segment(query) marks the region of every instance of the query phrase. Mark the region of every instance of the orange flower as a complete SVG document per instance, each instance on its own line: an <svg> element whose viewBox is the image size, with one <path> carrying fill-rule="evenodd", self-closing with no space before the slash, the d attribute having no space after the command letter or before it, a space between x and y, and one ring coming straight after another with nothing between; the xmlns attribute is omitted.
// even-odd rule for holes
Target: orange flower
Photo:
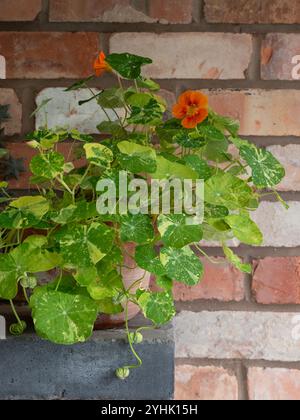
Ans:
<svg viewBox="0 0 300 420"><path fill-rule="evenodd" d="M94 62L94 68L95 72L98 77L102 75L105 71L112 71L111 67L109 65L105 60L106 56L104 52L102 50Z"/></svg>
<svg viewBox="0 0 300 420"><path fill-rule="evenodd" d="M198 124L202 122L207 118L208 114L208 97L200 92L191 91L187 91L179 97L177 104L173 108L173 116L178 119L182 120L182 126L188 129L195 128Z"/></svg>

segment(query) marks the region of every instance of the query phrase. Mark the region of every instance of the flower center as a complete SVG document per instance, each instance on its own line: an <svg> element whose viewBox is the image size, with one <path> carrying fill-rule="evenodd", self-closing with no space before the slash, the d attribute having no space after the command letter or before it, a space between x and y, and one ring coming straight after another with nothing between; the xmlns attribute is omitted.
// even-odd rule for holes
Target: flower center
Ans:
<svg viewBox="0 0 300 420"><path fill-rule="evenodd" d="M195 105L191 105L190 107L189 105L187 112L187 116L191 117L195 115L198 109L199 108Z"/></svg>

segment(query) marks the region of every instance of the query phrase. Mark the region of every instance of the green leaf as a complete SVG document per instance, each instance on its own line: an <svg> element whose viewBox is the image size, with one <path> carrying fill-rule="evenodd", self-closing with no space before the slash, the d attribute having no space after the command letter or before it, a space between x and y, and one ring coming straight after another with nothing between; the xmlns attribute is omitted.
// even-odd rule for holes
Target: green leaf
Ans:
<svg viewBox="0 0 300 420"><path fill-rule="evenodd" d="M85 147L84 148L86 153L86 158L92 163L97 166L107 168L105 167L110 166L110 164L113 160L113 154L111 150L104 146L100 144L96 143L88 143L83 146Z"/></svg>
<svg viewBox="0 0 300 420"><path fill-rule="evenodd" d="M107 299L103 299L97 302L98 304L98 309L100 313L107 314L112 314L110 315L119 314L125 311L122 305L117 303L115 303L113 298L105 298Z"/></svg>
<svg viewBox="0 0 300 420"><path fill-rule="evenodd" d="M212 218L213 219L221 219L227 216L228 216L229 212L227 208L223 206L217 206L206 203L205 206L205 218L208 219Z"/></svg>
<svg viewBox="0 0 300 420"><path fill-rule="evenodd" d="M37 226L42 218L49 210L49 205L48 200L41 196L26 196L19 199L15 200L10 203L11 208L6 209L0 213L0 227L10 229L18 229L32 227Z"/></svg>
<svg viewBox="0 0 300 420"><path fill-rule="evenodd" d="M64 165L65 163L63 155L54 151L51 151L47 153L35 156L31 161L30 166L31 172L36 176L44 178L48 180L54 179L56 177L64 171Z"/></svg>
<svg viewBox="0 0 300 420"><path fill-rule="evenodd" d="M210 112L210 116L215 127L222 132L225 131L229 132L232 136L237 136L240 128L240 124L239 121L231 119L231 118L219 115L211 111Z"/></svg>
<svg viewBox="0 0 300 420"><path fill-rule="evenodd" d="M252 272L252 268L251 264L246 264L242 263L241 259L234 253L231 249L224 245L223 247L224 253L229 262L231 262L235 268L236 267L239 270L245 273L251 274Z"/></svg>
<svg viewBox="0 0 300 420"><path fill-rule="evenodd" d="M130 95L127 100L127 104L134 107L142 108L148 104L153 98L153 97L151 94L147 93L134 93Z"/></svg>
<svg viewBox="0 0 300 420"><path fill-rule="evenodd" d="M273 187L279 184L285 175L285 170L278 160L268 151L264 149L259 149L253 146L249 147L243 145L240 149L240 155L248 164L252 170L252 179L254 184L260 188L269 187Z"/></svg>
<svg viewBox="0 0 300 420"><path fill-rule="evenodd" d="M93 266L103 258L109 252L112 247L114 239L114 231L105 225L100 223L93 223L89 226L83 225L75 225L69 224L62 227L55 235L55 239L59 242L60 248L60 252L64 260L65 265L72 268L83 267L89 267Z"/></svg>
<svg viewBox="0 0 300 420"><path fill-rule="evenodd" d="M0 159L6 156L7 156L8 152L6 149L0 148Z"/></svg>
<svg viewBox="0 0 300 420"><path fill-rule="evenodd" d="M205 186L205 201L210 204L223 206L231 210L235 210L239 209L246 208L249 202L253 196L252 189L248 186L246 182L232 175L227 173L220 172L206 181Z"/></svg>
<svg viewBox="0 0 300 420"><path fill-rule="evenodd" d="M17 284L19 272L18 272L16 264L13 258L8 254L0 254L0 297L7 300L15 298L17 294Z"/></svg>
<svg viewBox="0 0 300 420"><path fill-rule="evenodd" d="M161 263L160 259L152 245L141 245L136 248L135 255L135 260L138 266L143 269L147 271L156 275L160 276L165 274L165 270Z"/></svg>
<svg viewBox="0 0 300 420"><path fill-rule="evenodd" d="M46 249L47 243L47 238L43 236L37 235L32 235L25 239L25 241L19 246L13 250L10 254L15 260L19 264L19 268L23 267L22 268L24 272L36 273L49 271L61 265L61 258L59 254L55 252L50 252Z"/></svg>
<svg viewBox="0 0 300 420"><path fill-rule="evenodd" d="M230 215L225 218L226 223L230 226L233 232L235 237L245 244L254 245L261 245L263 241L263 236L260 230L254 221L251 220L249 216L245 215Z"/></svg>
<svg viewBox="0 0 300 420"><path fill-rule="evenodd" d="M188 166L192 169L197 173L199 179L203 179L205 181L211 177L212 175L212 170L205 160L201 159L199 156L195 155L188 155L183 158L183 160L187 166Z"/></svg>
<svg viewBox="0 0 300 420"><path fill-rule="evenodd" d="M158 286L166 291L167 291L171 292L173 287L173 280L171 279L166 276L157 276L156 279L156 283Z"/></svg>
<svg viewBox="0 0 300 420"><path fill-rule="evenodd" d="M98 104L102 107L107 109L111 109L124 107L123 89L119 88L110 88L112 89L107 89L100 93L97 100Z"/></svg>
<svg viewBox="0 0 300 420"><path fill-rule="evenodd" d="M155 91L159 91L160 89L160 85L151 79L143 78L144 77L140 77L137 79L137 83L138 87L143 88L150 89L148 90Z"/></svg>
<svg viewBox="0 0 300 420"><path fill-rule="evenodd" d="M93 142L94 140L94 138L90 135L82 133L81 133L76 129L72 129L74 130L71 130L69 134L70 134L71 138L74 140L80 141L86 143Z"/></svg>
<svg viewBox="0 0 300 420"><path fill-rule="evenodd" d="M96 209L96 203L92 202L80 201L74 205L72 204L66 207L55 213L51 216L51 220L59 224L63 224L75 222L78 222L99 216Z"/></svg>
<svg viewBox="0 0 300 420"><path fill-rule="evenodd" d="M161 123L162 118L165 111L165 107L155 99L151 96L150 99L145 105L141 106L131 106L131 114L129 118L127 118L127 124L140 124L152 126L155 126Z"/></svg>
<svg viewBox="0 0 300 420"><path fill-rule="evenodd" d="M123 292L123 284L121 275L115 270L113 270L99 278L95 278L93 282L88 285L87 289L91 297L95 300L102 300L108 298L112 298L121 292Z"/></svg>
<svg viewBox="0 0 300 420"><path fill-rule="evenodd" d="M119 160L123 168L128 170L133 173L147 172L152 173L156 171L157 167L155 150L153 148L141 145L127 141L122 142L118 143L118 148L122 154L119 156Z"/></svg>
<svg viewBox="0 0 300 420"><path fill-rule="evenodd" d="M106 61L112 68L114 70L118 73L123 77L131 80L139 78L141 74L141 67L147 64L151 64L152 60L151 59L127 53L123 53L121 54L111 54L106 57Z"/></svg>
<svg viewBox="0 0 300 420"><path fill-rule="evenodd" d="M198 284L201 279L203 275L203 265L199 259L188 246L181 249L169 248L163 248L161 251L160 258L162 263L165 268L168 277L177 281L185 284L191 286Z"/></svg>
<svg viewBox="0 0 300 420"><path fill-rule="evenodd" d="M26 215L30 214L34 216L39 219L41 219L49 210L50 206L48 200L42 196L25 196L13 201L12 201L9 206L18 209L22 214Z"/></svg>
<svg viewBox="0 0 300 420"><path fill-rule="evenodd" d="M162 156L157 156L157 171L152 175L153 179L167 179L172 178L184 180L188 179L193 180L197 180L198 176L196 172L191 168L176 162L173 162L167 159Z"/></svg>
<svg viewBox="0 0 300 420"><path fill-rule="evenodd" d="M135 242L138 244L144 244L153 240L154 236L154 231L150 217L146 215L141 214L133 215L129 214L125 216L122 216L121 221L121 226L120 230L121 238L122 242Z"/></svg>
<svg viewBox="0 0 300 420"><path fill-rule="evenodd" d="M156 133L158 137L161 142L163 141L169 143L174 143L174 138L177 133L182 130L182 126L180 121L177 119L173 118L156 127Z"/></svg>
<svg viewBox="0 0 300 420"><path fill-rule="evenodd" d="M198 133L208 141L219 141L221 142L225 140L226 138L223 132L211 125L205 124L201 124L197 126L197 129Z"/></svg>
<svg viewBox="0 0 300 420"><path fill-rule="evenodd" d="M144 292L138 300L139 305L141 308L145 317L149 319L153 322L158 325L164 324L168 322L174 317L176 313L172 296L169 292L159 293Z"/></svg>
<svg viewBox="0 0 300 420"><path fill-rule="evenodd" d="M216 162L220 162L220 163L228 160L226 156L226 153L228 149L229 143L225 136L222 137L224 138L217 139L211 138L207 143L205 147L204 145L203 152L203 156L207 159Z"/></svg>
<svg viewBox="0 0 300 420"><path fill-rule="evenodd" d="M199 242L203 238L203 233L201 225L196 225L188 224L188 217L181 214L177 215L171 214L169 215L160 215L158 219L158 229L161 235L164 245L176 248L181 248L187 245L195 242Z"/></svg>
<svg viewBox="0 0 300 420"><path fill-rule="evenodd" d="M102 121L97 127L100 133L109 134L111 134L116 137L120 137L126 134L126 131L121 127L119 122L117 121Z"/></svg>
<svg viewBox="0 0 300 420"><path fill-rule="evenodd" d="M36 236L31 236L26 239L23 244L20 245L8 254L0 254L0 297L6 299L13 299L17 293L17 281L28 272L33 273L48 271L60 265L61 260L59 255L55 253L51 253L48 251L41 248L44 244L46 239L41 239L44 237Z"/></svg>
<svg viewBox="0 0 300 420"><path fill-rule="evenodd" d="M44 293L39 293L33 301L32 310L32 315L36 331L40 336L58 344L73 344L86 341L91 336L98 312L98 304L86 296L80 295L69 294L56 291L47 291Z"/></svg>
<svg viewBox="0 0 300 420"><path fill-rule="evenodd" d="M173 137L173 141L177 143L177 144L186 148L191 148L195 149L203 147L206 143L206 139L195 130L182 130L182 129Z"/></svg>

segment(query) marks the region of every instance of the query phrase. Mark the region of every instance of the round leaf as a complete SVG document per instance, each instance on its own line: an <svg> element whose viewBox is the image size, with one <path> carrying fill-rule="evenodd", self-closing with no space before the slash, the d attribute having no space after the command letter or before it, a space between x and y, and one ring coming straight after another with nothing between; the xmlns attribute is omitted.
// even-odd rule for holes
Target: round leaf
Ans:
<svg viewBox="0 0 300 420"><path fill-rule="evenodd" d="M143 245L136 248L135 257L136 262L139 267L147 271L156 275L160 276L165 274L165 270L161 263L161 262L153 247L150 245Z"/></svg>
<svg viewBox="0 0 300 420"><path fill-rule="evenodd" d="M248 163L252 170L252 177L253 183L257 186L261 188L269 187L273 187L279 184L285 175L285 170L278 160L268 151L264 149L259 149L251 145L252 146L242 146L240 149L240 154L243 159Z"/></svg>
<svg viewBox="0 0 300 420"><path fill-rule="evenodd" d="M188 224L188 218L184 215L174 215L160 215L158 219L158 229L161 235L163 241L166 246L170 246L176 248L181 248L187 245L195 242L199 242L203 238L203 233L202 229L200 225L194 225Z"/></svg>
<svg viewBox="0 0 300 420"><path fill-rule="evenodd" d="M211 177L211 178L206 181L205 186L205 201L211 204L223 206L231 210L234 210L243 208L247 208L248 205L253 196L252 189L248 186L246 182L230 174L221 172Z"/></svg>
<svg viewBox="0 0 300 420"><path fill-rule="evenodd" d="M31 162L30 165L31 172L36 176L44 178L48 180L51 180L64 171L64 156L54 151L52 151L45 154L41 154L34 157Z"/></svg>
<svg viewBox="0 0 300 420"><path fill-rule="evenodd" d="M114 53L107 56L106 61L113 69L123 77L127 79L132 79L130 80L137 79L141 74L141 67L147 64L151 64L152 60L148 58L143 57L127 53L118 54Z"/></svg>
<svg viewBox="0 0 300 420"><path fill-rule="evenodd" d="M174 317L176 313L173 299L171 294L167 292L161 293L157 293L143 292L138 301L139 305L141 308L145 316L156 324L160 325L168 322Z"/></svg>
<svg viewBox="0 0 300 420"><path fill-rule="evenodd" d="M226 223L230 226L233 232L235 237L245 244L254 245L261 245L263 241L263 236L260 230L254 221L251 220L249 216L243 215L230 215L225 218Z"/></svg>
<svg viewBox="0 0 300 420"><path fill-rule="evenodd" d="M32 308L32 315L36 331L42 338L46 338L51 341L58 344L72 344L85 341L91 336L98 312L98 304L86 296L80 295L69 294L56 291L46 291L48 292L38 294L34 300L34 304Z"/></svg>
<svg viewBox="0 0 300 420"><path fill-rule="evenodd" d="M169 248L163 248L161 251L160 258L162 263L165 268L168 277L177 281L185 284L191 286L198 284L201 279L203 275L203 265L199 259L189 247L186 247L181 249Z"/></svg>

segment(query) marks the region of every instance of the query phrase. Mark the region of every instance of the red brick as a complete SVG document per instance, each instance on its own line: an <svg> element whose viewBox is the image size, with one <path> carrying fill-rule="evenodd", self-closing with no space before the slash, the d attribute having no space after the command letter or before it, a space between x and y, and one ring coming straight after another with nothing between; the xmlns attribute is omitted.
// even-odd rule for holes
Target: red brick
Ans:
<svg viewBox="0 0 300 420"><path fill-rule="evenodd" d="M176 367L175 380L175 400L238 400L238 385L236 377L227 370L216 367L200 367L188 365L180 365Z"/></svg>
<svg viewBox="0 0 300 420"><path fill-rule="evenodd" d="M9 189L25 189L34 188L34 185L29 185L29 179L32 174L30 173L29 166L31 159L35 156L37 152L33 149L26 145L26 143L7 143L6 147L10 152L12 157L19 159L23 159L24 167L26 171L20 175L19 179L16 180L14 179L9 180ZM70 143L60 143L58 147L58 151L64 155L66 159L69 157ZM84 161L83 159L77 160L71 156L67 161L73 160L75 167L79 167L83 165Z"/></svg>
<svg viewBox="0 0 300 420"><path fill-rule="evenodd" d="M186 1L178 0L151 0L149 3L149 13L150 17L157 19L162 23L191 23L193 18L192 19L193 5L193 0L184 0Z"/></svg>
<svg viewBox="0 0 300 420"><path fill-rule="evenodd" d="M16 94L13 89L0 89L0 105L9 105L9 113L10 119L3 124L4 130L4 135L10 136L16 134L20 134L22 126L22 107Z"/></svg>
<svg viewBox="0 0 300 420"><path fill-rule="evenodd" d="M88 76L93 72L92 68L93 60L100 48L99 39L99 34L95 33L75 33L21 32L0 32L0 50L2 55L6 58L7 64L7 79L31 79L75 78Z"/></svg>
<svg viewBox="0 0 300 420"><path fill-rule="evenodd" d="M42 0L0 0L0 7L1 8L0 15L0 21L31 21L35 19L41 10L42 4Z"/></svg>
<svg viewBox="0 0 300 420"><path fill-rule="evenodd" d="M205 17L208 22L223 23L243 23L247 24L258 23L262 24L275 23L285 23L287 24L300 23L300 4L298 0L249 0L245 1L241 4L241 0L205 0Z"/></svg>
<svg viewBox="0 0 300 420"><path fill-rule="evenodd" d="M95 0L50 0L50 21L65 22L63 21L76 22L122 22L126 23L137 22L150 22L154 21L141 11L135 9L130 0L107 0L103 1Z"/></svg>
<svg viewBox="0 0 300 420"><path fill-rule="evenodd" d="M185 285L181 283L175 283L174 296L177 301L191 301L199 299L214 299L225 302L234 301L241 301L244 297L244 284L243 286L244 275L230 264L223 258L218 258L217 261L221 264L213 264L204 258L200 260L204 263L205 271L203 279L198 285L191 287Z"/></svg>
<svg viewBox="0 0 300 420"><path fill-rule="evenodd" d="M262 78L265 80L299 80L300 77L296 67L300 60L293 62L293 58L300 55L299 42L300 44L300 34L268 34L263 41L261 54L262 58L261 69Z"/></svg>
<svg viewBox="0 0 300 420"><path fill-rule="evenodd" d="M289 400L300 400L300 370L277 368L250 368L248 374L248 380L249 396L251 400L263 401L266 400L270 401Z"/></svg>
<svg viewBox="0 0 300 420"><path fill-rule="evenodd" d="M300 257L274 258L269 257L255 262L255 270L253 278L253 290L257 303L268 304L300 304Z"/></svg>
<svg viewBox="0 0 300 420"><path fill-rule="evenodd" d="M253 89L251 90L212 90L208 92L209 96L210 106L217 112L221 114L230 116L240 121L241 125L240 134L244 135L267 136L300 136L299 116L300 110L300 90L269 90Z"/></svg>

